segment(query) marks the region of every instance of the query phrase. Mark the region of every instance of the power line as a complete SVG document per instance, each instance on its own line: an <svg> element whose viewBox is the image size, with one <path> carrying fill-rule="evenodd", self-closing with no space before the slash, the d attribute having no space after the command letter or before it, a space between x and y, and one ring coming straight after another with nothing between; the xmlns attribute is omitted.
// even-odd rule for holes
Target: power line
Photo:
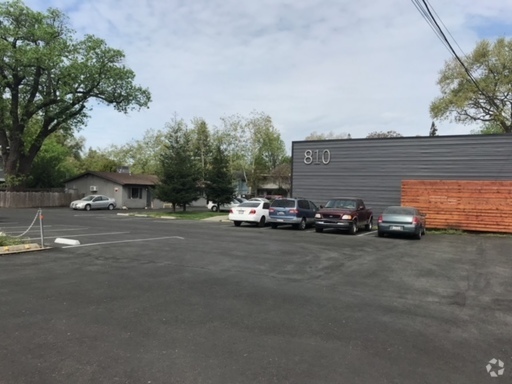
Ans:
<svg viewBox="0 0 512 384"><path fill-rule="evenodd" d="M450 42L436 20L432 13L433 7L429 4L427 0L417 0L412 0L413 3L420 12L424 18L434 31L438 37L449 50L463 68L466 73L471 81L476 87L478 90L496 110L499 114L500 109L493 99L486 94L480 86L477 81L459 56L455 51ZM455 42L455 40L451 34L450 35ZM434 13L438 14L434 10Z"/></svg>

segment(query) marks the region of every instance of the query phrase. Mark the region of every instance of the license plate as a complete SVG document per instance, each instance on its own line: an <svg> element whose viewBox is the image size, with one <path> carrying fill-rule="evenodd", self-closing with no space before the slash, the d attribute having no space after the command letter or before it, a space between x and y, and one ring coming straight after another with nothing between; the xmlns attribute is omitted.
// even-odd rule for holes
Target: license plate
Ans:
<svg viewBox="0 0 512 384"><path fill-rule="evenodd" d="M278 212L278 215L285 215L285 213L283 212Z"/></svg>
<svg viewBox="0 0 512 384"><path fill-rule="evenodd" d="M403 227L399 226L391 226L390 229L393 230L403 230Z"/></svg>
<svg viewBox="0 0 512 384"><path fill-rule="evenodd" d="M244 210L239 210L238 213L240 214L244 214Z"/></svg>
<svg viewBox="0 0 512 384"><path fill-rule="evenodd" d="M282 222L285 220L281 219L277 219L278 222Z"/></svg>

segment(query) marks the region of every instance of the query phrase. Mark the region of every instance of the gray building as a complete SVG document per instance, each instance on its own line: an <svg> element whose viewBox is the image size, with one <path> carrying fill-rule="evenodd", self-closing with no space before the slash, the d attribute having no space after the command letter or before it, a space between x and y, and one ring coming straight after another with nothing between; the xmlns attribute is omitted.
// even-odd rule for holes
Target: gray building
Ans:
<svg viewBox="0 0 512 384"><path fill-rule="evenodd" d="M361 197L374 211L374 216L380 214L385 206L401 204L401 180L512 180L512 133L501 135L467 135L424 137L414 137L309 141L296 141L292 143L292 196L309 198L319 204L324 204L330 198L340 196L350 196Z"/></svg>
<svg viewBox="0 0 512 384"><path fill-rule="evenodd" d="M161 208L164 203L154 198L153 190L158 181L158 177L151 175L133 175L129 173L121 172L101 172L89 171L70 179L65 182L65 187L67 191L75 191L82 195L90 195L94 194L105 195L116 198L117 208Z"/></svg>

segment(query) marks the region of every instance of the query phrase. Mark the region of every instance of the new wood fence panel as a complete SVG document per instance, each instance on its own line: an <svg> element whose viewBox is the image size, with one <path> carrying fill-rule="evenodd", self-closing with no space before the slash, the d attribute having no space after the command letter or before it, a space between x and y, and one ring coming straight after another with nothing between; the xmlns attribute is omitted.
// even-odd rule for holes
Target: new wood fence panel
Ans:
<svg viewBox="0 0 512 384"><path fill-rule="evenodd" d="M487 232L512 233L512 181L472 181L450 180L403 180L401 187L401 205L406 206L414 206L427 215L427 228L442 229L456 229Z"/></svg>

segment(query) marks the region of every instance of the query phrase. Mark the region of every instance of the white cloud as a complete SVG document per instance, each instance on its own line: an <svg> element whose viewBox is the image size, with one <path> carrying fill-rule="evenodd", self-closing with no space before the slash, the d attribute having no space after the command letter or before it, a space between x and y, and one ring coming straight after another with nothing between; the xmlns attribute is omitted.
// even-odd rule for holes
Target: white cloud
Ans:
<svg viewBox="0 0 512 384"><path fill-rule="evenodd" d="M348 132L354 137L363 137L371 131L393 129L405 135L427 134L430 127L429 104L438 94L436 83L438 72L450 56L411 2L400 0L342 2L331 0L262 0L255 2L231 0L124 0L52 0L31 0L26 3L38 9L44 9L51 5L63 9L70 17L73 27L80 33L91 33L105 39L110 45L125 50L128 65L137 73L137 82L151 90L154 99L149 110L124 116L106 108L95 108L88 126L82 133L91 147L123 143L133 138L140 138L147 128L162 128L174 112L188 120L195 116L203 116L210 125L216 125L222 116L237 113L247 115L253 110L264 111L272 117L288 147L295 140L302 140L311 132ZM471 0L437 1L429 1L464 51L469 52L479 37L482 28L493 23L508 24L509 37L512 33L512 23L504 16L512 14L512 3L499 0L475 1ZM439 134L468 134L471 128L439 122Z"/></svg>

